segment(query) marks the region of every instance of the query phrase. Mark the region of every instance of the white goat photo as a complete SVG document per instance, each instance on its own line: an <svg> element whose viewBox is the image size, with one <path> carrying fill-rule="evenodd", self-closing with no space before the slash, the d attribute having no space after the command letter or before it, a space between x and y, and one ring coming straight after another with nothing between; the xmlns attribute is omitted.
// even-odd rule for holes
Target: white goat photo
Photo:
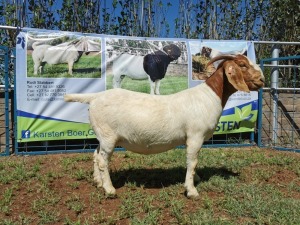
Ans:
<svg viewBox="0 0 300 225"><path fill-rule="evenodd" d="M99 142L99 146L94 153L94 179L99 187L103 187L106 193L110 195L116 195L116 190L112 183L109 172L109 162L115 148L115 146L122 146L127 150L142 154L154 154L164 152L180 145L186 145L186 155L187 169L184 186L186 190L186 194L188 198L197 198L199 194L195 186L194 181L199 181L199 176L194 172L198 162L198 154L204 141L209 140L212 136L217 125L223 109L229 97L237 91L243 91L245 92L256 91L264 86L264 77L259 66L251 62L246 56L240 55L222 55L214 58L207 64L209 65L217 61L222 60L217 69L206 81L197 86L174 94L166 95L151 95L118 88L98 93L78 94L68 94L64 97L66 102L79 102L89 104L89 111L90 123L94 131Z"/></svg>
<svg viewBox="0 0 300 225"><path fill-rule="evenodd" d="M107 89L114 88L121 88L158 95L160 95L161 81L167 76L169 80L171 80L169 87L165 88L170 90L164 90L164 94L174 93L187 88L187 59L179 65L178 63L179 59L186 55L185 43L159 42L155 44L149 41L139 41L114 39L107 43L107 72L109 79L112 79L111 84ZM143 80L147 80L147 91L142 87L145 83ZM179 85L177 83L175 86L173 82L185 82ZM166 84L165 79L163 82Z"/></svg>
<svg viewBox="0 0 300 225"><path fill-rule="evenodd" d="M101 77L100 64L101 42L98 40L92 40L87 37L84 37L80 39L72 39L67 41L63 39L57 38L53 41L50 37L48 40L44 39L43 40L35 39L33 43L28 48L33 50L28 50L28 76L39 77L74 77L74 65L77 64L76 69L76 77L97 78ZM78 61L82 58L81 62ZM31 62L31 61L32 59L33 67Z"/></svg>

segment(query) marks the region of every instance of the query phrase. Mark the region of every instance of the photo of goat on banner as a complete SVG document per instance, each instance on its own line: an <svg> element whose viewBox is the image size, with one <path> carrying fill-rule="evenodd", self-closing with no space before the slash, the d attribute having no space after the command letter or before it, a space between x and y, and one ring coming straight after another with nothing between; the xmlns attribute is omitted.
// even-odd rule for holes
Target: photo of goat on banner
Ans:
<svg viewBox="0 0 300 225"><path fill-rule="evenodd" d="M86 106L66 106L63 98L66 93L70 93L97 92L105 90L105 77L102 76L102 66L101 62L103 54L101 50L103 42L101 35L87 35L83 34L59 31L51 31L31 29L21 31L17 37L16 54L16 59L18 67L16 68L17 86L17 118L18 142L24 142L67 139L94 138L94 134L88 122L87 110ZM76 118L72 116L76 113Z"/></svg>
<svg viewBox="0 0 300 225"><path fill-rule="evenodd" d="M233 44L230 50L220 46L216 45L212 47L211 48L211 44L207 43L201 43L201 45L196 47L197 48L193 48L192 57L192 79L195 80L206 80L216 69L220 61L218 61L206 67L207 63L213 58L220 55L232 55L241 54L247 56L247 45L243 43L243 46L238 45L234 46Z"/></svg>
<svg viewBox="0 0 300 225"><path fill-rule="evenodd" d="M28 77L53 78L69 77L76 78L101 78L101 39L93 38L84 36L68 35L61 35L56 36L52 34L47 36L39 34L28 34L27 53L27 73Z"/></svg>
<svg viewBox="0 0 300 225"><path fill-rule="evenodd" d="M189 82L190 87L196 86L203 82L211 76L222 62L222 60L217 61L207 67L207 63L213 58L222 55L235 55L239 54L247 56L254 64L256 60L255 55L254 46L252 42L242 41L222 41L204 40L202 41L190 41L189 44L192 61L190 71L191 80ZM256 91L252 91L249 93L239 91L231 95L224 108L220 119L214 134L249 132L253 131L256 123L258 107L258 95Z"/></svg>
<svg viewBox="0 0 300 225"><path fill-rule="evenodd" d="M187 48L185 42L171 41L132 40L113 38L108 38L106 41L106 69L107 89L116 88L122 88L135 91L159 95L160 94L171 94L188 88L188 65Z"/></svg>

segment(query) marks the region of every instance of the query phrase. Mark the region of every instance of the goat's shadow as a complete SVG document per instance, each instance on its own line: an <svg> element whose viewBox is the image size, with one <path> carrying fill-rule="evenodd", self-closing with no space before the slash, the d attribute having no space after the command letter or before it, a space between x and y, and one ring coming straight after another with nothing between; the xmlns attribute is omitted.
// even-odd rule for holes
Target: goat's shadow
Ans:
<svg viewBox="0 0 300 225"><path fill-rule="evenodd" d="M74 67L73 72L78 73L91 73L95 72L93 73L97 72L101 72L101 68L75 68Z"/></svg>
<svg viewBox="0 0 300 225"><path fill-rule="evenodd" d="M183 183L185 179L186 172L186 168L182 167L174 167L176 168L164 169L132 169L122 170L111 172L111 178L115 188L119 188L123 187L127 183L133 183L140 188L142 186L146 188L157 188L168 187L179 183ZM208 181L211 177L215 176L219 176L226 180L231 179L229 178L239 176L239 174L231 171L224 167L216 168L218 167L206 167L195 170L199 176L201 180L197 184Z"/></svg>

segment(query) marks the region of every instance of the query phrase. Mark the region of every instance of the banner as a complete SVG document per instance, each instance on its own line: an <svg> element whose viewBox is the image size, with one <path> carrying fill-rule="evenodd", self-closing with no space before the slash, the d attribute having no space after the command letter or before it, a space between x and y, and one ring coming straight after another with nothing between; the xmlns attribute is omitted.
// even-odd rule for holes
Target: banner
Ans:
<svg viewBox="0 0 300 225"><path fill-rule="evenodd" d="M77 103L64 103L63 96L67 93L90 93L103 91L113 88L123 88L135 91L163 95L175 93L197 85L205 81L213 72L217 65L215 64L210 68L205 68L206 63L213 57L219 54L233 54L238 53L246 55L255 62L254 46L252 42L242 41L220 41L198 40L151 38L111 36L92 34L88 34L30 29L22 29L17 38L16 53L17 57L16 84L17 108L17 142L95 138L94 133L89 124L88 105ZM223 113L216 130L216 134L246 132L253 131L257 115L257 92L246 93L238 92L231 96L224 109Z"/></svg>

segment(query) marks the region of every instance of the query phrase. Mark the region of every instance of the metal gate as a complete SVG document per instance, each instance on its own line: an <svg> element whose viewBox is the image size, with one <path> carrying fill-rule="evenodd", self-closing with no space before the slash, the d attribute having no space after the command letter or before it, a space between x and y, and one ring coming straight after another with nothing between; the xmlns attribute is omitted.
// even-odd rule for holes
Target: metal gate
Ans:
<svg viewBox="0 0 300 225"><path fill-rule="evenodd" d="M263 147L271 147L280 150L288 150L300 152L300 72L300 68L299 64L300 60L300 56L293 56L289 57L285 57L264 59L260 62L264 72L265 76L270 78L270 87L267 87L260 91L259 95L260 103L258 123L258 146Z"/></svg>
<svg viewBox="0 0 300 225"><path fill-rule="evenodd" d="M14 126L13 122L14 112L14 103L13 88L15 61L15 50L4 46L0 46L0 96L1 94L0 101L0 156L9 155L13 147L14 143L13 133Z"/></svg>

